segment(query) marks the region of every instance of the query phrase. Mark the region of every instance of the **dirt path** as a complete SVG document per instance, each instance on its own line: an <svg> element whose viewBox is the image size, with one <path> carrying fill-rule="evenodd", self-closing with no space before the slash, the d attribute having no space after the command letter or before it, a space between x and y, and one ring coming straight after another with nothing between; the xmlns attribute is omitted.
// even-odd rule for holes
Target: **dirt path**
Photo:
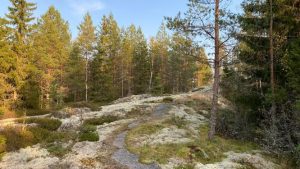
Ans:
<svg viewBox="0 0 300 169"><path fill-rule="evenodd" d="M155 163L149 164L143 164L139 162L139 156L130 152L126 149L125 141L128 131L135 128L140 126L142 120L140 119L136 121L129 124L127 130L122 132L116 136L115 141L114 139L113 145L118 149L113 153L112 158L113 159L120 164L129 168L130 169L160 169L159 165ZM149 120L158 119L156 118L161 118L166 115L168 111L170 106L167 104L161 104L154 108L153 112L152 112Z"/></svg>

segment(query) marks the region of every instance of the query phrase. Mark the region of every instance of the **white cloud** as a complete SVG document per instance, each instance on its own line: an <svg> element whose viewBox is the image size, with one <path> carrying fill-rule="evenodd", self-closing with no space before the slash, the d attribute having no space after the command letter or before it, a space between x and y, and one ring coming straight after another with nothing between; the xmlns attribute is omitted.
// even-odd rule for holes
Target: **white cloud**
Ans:
<svg viewBox="0 0 300 169"><path fill-rule="evenodd" d="M87 12L93 12L98 11L104 9L105 5L99 0L68 0L68 2L74 13L75 12L81 15L86 13Z"/></svg>

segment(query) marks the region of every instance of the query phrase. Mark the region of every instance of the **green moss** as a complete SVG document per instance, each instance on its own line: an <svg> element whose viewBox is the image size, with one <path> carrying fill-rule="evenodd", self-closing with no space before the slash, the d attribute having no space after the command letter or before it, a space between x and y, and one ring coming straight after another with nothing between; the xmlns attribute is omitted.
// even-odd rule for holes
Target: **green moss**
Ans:
<svg viewBox="0 0 300 169"><path fill-rule="evenodd" d="M162 164L167 163L168 159L174 157L178 157L184 159L188 161L192 159L194 161L200 162L204 164L217 162L221 161L225 157L223 153L230 151L241 152L245 152L259 148L255 144L231 139L226 139L218 136L217 135L213 141L209 141L207 136L208 134L208 126L200 126L199 137L190 143L184 144L172 144L158 145L154 146L146 145L141 147L137 146L138 138L143 136L152 134L166 126L158 124L145 124L129 132L126 139L126 144L129 150L130 151L140 156L140 161L144 163L150 163L154 161Z"/></svg>

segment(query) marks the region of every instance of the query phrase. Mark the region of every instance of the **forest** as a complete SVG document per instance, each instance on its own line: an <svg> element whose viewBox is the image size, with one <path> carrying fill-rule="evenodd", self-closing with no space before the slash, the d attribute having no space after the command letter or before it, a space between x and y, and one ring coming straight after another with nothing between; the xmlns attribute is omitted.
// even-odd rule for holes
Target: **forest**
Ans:
<svg viewBox="0 0 300 169"><path fill-rule="evenodd" d="M33 17L39 5L26 0L9 0L8 12L0 20L0 120L0 156L4 162L0 162L0 168L6 168L5 157L23 148L40 143L44 149L70 159L75 145L83 141L94 142L89 144L93 145L102 139L100 126L126 120L117 131L126 131L125 142L129 152L139 155L141 163L135 164L141 168L164 168L173 153L186 161L170 168L201 168L201 164L207 164L221 161L224 153L248 150L253 145L275 165L253 164L245 159L239 160L237 166L215 167L220 169L239 168L238 165L246 165L246 168L300 168L300 0L245 0L241 5L242 13L233 13L229 8L231 1L187 0L187 10L175 16L165 16L155 37L146 38L141 27L133 24L127 27L120 26L112 13L102 16L101 23L94 23L88 11L82 18L76 35L71 35L69 24L62 16L59 10L53 5L40 17ZM19 162L9 168L99 168L108 164L107 168L135 168L121 162L111 152L114 163L105 155L105 163L93 156L93 165L87 162L75 163L67 167L62 160L58 166L17 166ZM155 142L165 127L171 133L188 133L185 139L179 137L164 146ZM148 107L155 113L175 113L174 117L148 115ZM155 133L159 135L151 141L143 140L144 135L149 135L149 140ZM133 118L137 119L138 127L130 128ZM73 142L69 140L77 140L66 147L56 143ZM110 139L119 136L112 132L106 139ZM145 142L145 146L135 147L139 142ZM5 125L6 120L12 120L14 124ZM71 130L61 127L70 125L74 125ZM91 111L81 114L85 107ZM72 117L78 117L78 121L72 122ZM163 106L162 110L157 110L157 106ZM177 115L182 111L188 115ZM184 143L195 138L195 141ZM117 113L125 113L124 117ZM159 118L167 120L159 122ZM232 154L226 154L228 159ZM120 110L115 109L120 105Z"/></svg>

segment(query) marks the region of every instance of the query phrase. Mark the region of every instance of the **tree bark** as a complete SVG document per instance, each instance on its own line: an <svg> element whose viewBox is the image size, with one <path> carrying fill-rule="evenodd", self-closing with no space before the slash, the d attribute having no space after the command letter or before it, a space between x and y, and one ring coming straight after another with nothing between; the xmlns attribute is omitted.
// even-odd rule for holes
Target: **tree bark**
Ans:
<svg viewBox="0 0 300 169"><path fill-rule="evenodd" d="M210 130L208 134L209 141L210 140L212 140L214 138L215 134L216 122L216 118L218 102L219 87L220 77L220 56L219 58L220 51L219 32L219 0L215 0L215 29L214 27L215 35L214 39L215 43L215 51L214 68L215 70L213 88L213 94L212 105L210 121Z"/></svg>
<svg viewBox="0 0 300 169"><path fill-rule="evenodd" d="M88 102L88 57L86 52L86 58L85 73L85 101Z"/></svg>
<svg viewBox="0 0 300 169"><path fill-rule="evenodd" d="M272 102L270 113L271 119L271 130L275 130L275 116L276 106L274 98L275 96L275 83L274 66L274 55L273 38L273 0L270 0L270 25L269 32L270 48L270 52L269 50L270 56L270 82L271 86Z"/></svg>

